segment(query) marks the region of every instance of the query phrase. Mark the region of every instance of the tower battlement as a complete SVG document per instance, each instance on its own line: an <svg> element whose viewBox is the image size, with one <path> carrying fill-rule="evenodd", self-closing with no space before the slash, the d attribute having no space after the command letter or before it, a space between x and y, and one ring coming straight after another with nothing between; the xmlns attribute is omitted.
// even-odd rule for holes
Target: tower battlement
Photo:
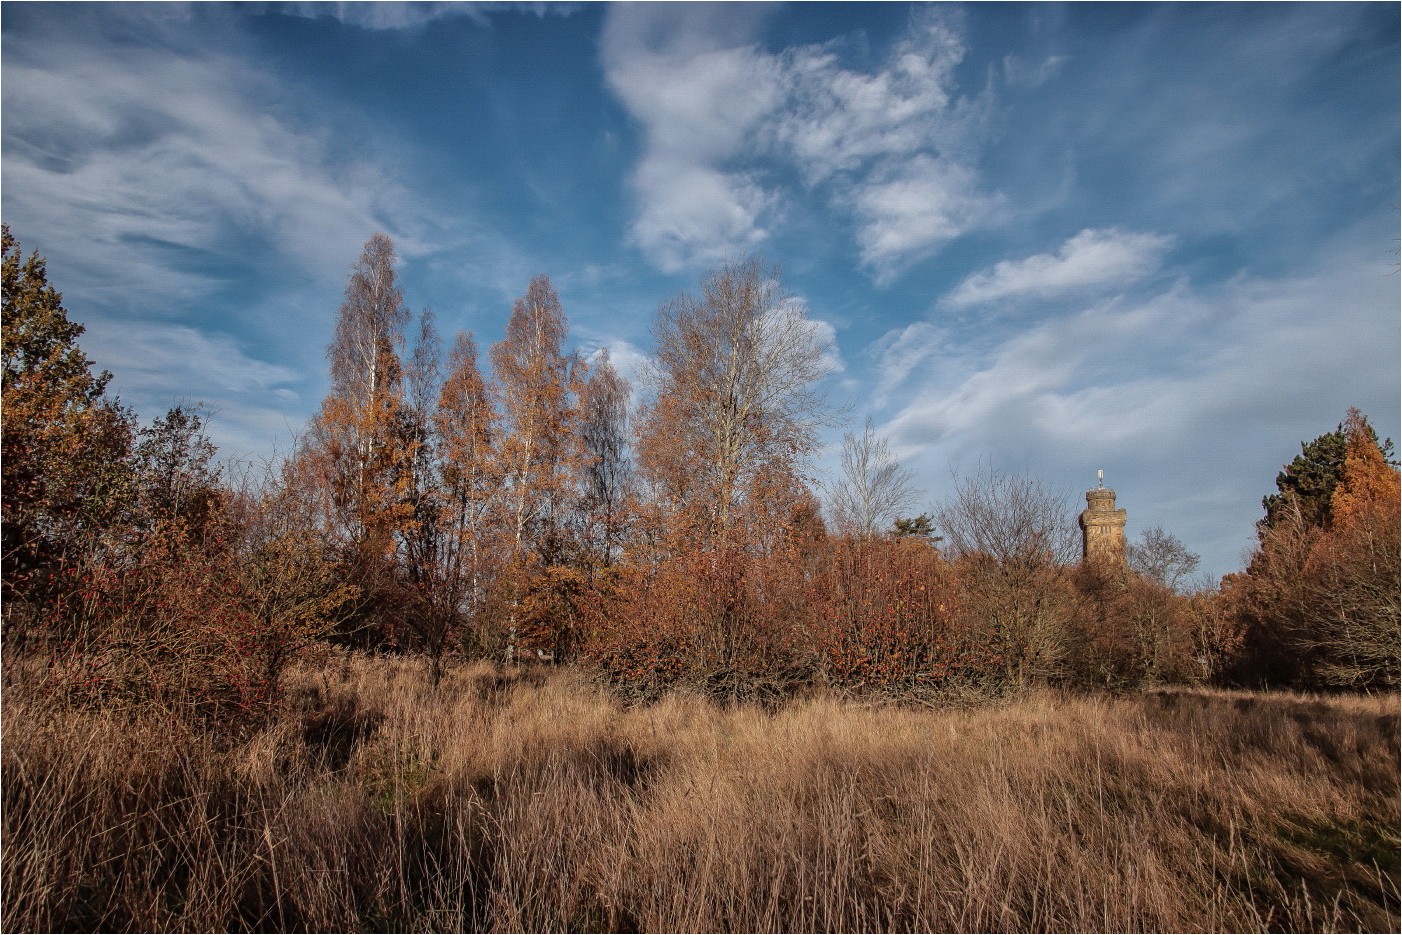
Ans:
<svg viewBox="0 0 1402 935"><path fill-rule="evenodd" d="M1086 492L1087 509L1080 514L1079 523L1083 536L1083 560L1123 562L1125 558L1125 528L1127 520L1127 510L1115 508L1116 496L1114 490L1101 486Z"/></svg>

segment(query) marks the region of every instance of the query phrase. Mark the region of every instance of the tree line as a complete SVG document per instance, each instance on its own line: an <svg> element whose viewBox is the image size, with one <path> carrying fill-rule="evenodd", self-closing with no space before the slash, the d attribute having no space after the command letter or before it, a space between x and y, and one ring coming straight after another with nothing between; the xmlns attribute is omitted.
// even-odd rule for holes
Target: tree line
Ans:
<svg viewBox="0 0 1402 935"><path fill-rule="evenodd" d="M1230 682L1311 687L1395 687L1398 682L1398 469L1360 412L1308 445L1277 479L1248 569L1185 594L1197 558L1167 531L1148 530L1122 563L1080 563L1067 503L1036 479L985 469L962 479L934 513L912 516L912 480L871 425L843 440L840 478L820 488L807 467L830 410L818 388L825 373L823 334L759 259L726 264L657 310L648 401L640 406L604 350L588 359L569 349L567 318L548 276L536 276L512 306L503 340L481 353L471 333L444 342L428 309L414 322L397 279L393 242L376 233L353 266L327 352L331 390L287 457L257 475L219 467L199 409L179 405L145 427L108 392L109 374L95 372L42 261L4 229L3 589L5 666L43 680L57 698L97 703L151 701L200 718L257 719L277 705L285 667L332 644L423 656L434 681L454 657L579 665L635 699L683 688L729 698L777 699L819 686L847 692L927 699L1005 691L1043 682L1119 688L1170 682Z"/></svg>

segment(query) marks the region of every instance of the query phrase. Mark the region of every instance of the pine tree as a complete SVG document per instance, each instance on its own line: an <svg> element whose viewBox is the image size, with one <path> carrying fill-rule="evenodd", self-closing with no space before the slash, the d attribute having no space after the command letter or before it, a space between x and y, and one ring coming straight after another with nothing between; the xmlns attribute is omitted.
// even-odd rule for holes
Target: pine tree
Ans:
<svg viewBox="0 0 1402 935"><path fill-rule="evenodd" d="M1260 523L1264 531L1280 525L1286 510L1308 528L1327 526L1331 516L1333 494L1341 479L1348 441L1345 425L1341 423L1334 431L1326 433L1307 443L1301 441L1301 453L1284 466L1276 479L1277 493L1264 496L1262 504L1266 514ZM1392 448L1391 439L1379 444L1375 432L1369 427L1370 436L1385 460L1390 460Z"/></svg>

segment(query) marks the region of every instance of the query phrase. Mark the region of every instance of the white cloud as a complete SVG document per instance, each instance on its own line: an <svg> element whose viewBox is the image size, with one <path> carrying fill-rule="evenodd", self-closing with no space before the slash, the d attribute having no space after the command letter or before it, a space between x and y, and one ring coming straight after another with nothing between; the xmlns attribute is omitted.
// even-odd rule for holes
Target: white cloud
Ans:
<svg viewBox="0 0 1402 935"><path fill-rule="evenodd" d="M990 201L977 194L973 171L951 161L933 158L922 153L900 164L884 168L850 195L854 214L859 222L857 237L863 262L876 271L878 283L889 282L913 261L925 257L979 223L992 209Z"/></svg>
<svg viewBox="0 0 1402 935"><path fill-rule="evenodd" d="M762 219L775 200L757 184L738 173L730 173L659 154L649 154L638 167L633 181L641 206L633 227L633 236L663 271L671 273L693 266L715 264L739 252L746 252L757 247L769 236Z"/></svg>
<svg viewBox="0 0 1402 935"><path fill-rule="evenodd" d="M527 13L542 18L548 15L569 16L579 8L578 4L557 3L463 2L296 2L276 5L273 10L279 13L311 19L330 17L349 25L371 30L401 30L418 28L436 20L455 17L465 17L484 27L490 25L489 13Z"/></svg>
<svg viewBox="0 0 1402 935"><path fill-rule="evenodd" d="M1003 58L1004 78L1008 85L1016 87L1034 88L1042 86L1056 76L1071 58L1065 55L1050 55L1035 63L1030 62L1021 56L1010 54Z"/></svg>
<svg viewBox="0 0 1402 935"><path fill-rule="evenodd" d="M1219 574L1235 568L1275 473L1300 441L1332 428L1354 404L1378 420L1382 432L1397 419L1398 341L1396 281L1382 262L1334 256L1315 272L1277 281L1244 277L1206 291L1182 283L1140 304L1114 300L1040 323L981 351L946 337L939 364L913 375L914 367L933 356L938 333L928 327L886 336L876 348L891 376L912 387L907 402L886 426L895 447L933 490L941 489L947 467L989 458L1012 471L1028 469L1055 484L1083 488L1103 466L1130 512L1132 530L1158 524L1174 531Z"/></svg>
<svg viewBox="0 0 1402 935"><path fill-rule="evenodd" d="M920 365L933 358L947 340L947 333L927 322L916 322L902 328L892 329L875 342L868 352L876 358L877 384L873 397L873 405L877 408L884 407L893 391L907 381Z"/></svg>
<svg viewBox="0 0 1402 935"><path fill-rule="evenodd" d="M772 132L775 139L789 150L810 185L839 173L857 171L870 160L883 157L903 157L955 139L961 123L955 112L952 73L966 52L957 34L937 16L927 15L914 25L911 34L899 41L880 70L867 74L841 68L836 54L829 48L808 46L789 51L784 62L790 97L785 111L776 118Z"/></svg>
<svg viewBox="0 0 1402 935"><path fill-rule="evenodd" d="M727 158L737 151L759 120L767 116L780 102L778 61L751 47L703 51L681 56L670 50L650 53L619 54L613 60L608 75L610 85L647 130L649 148L671 158L707 162Z"/></svg>
<svg viewBox="0 0 1402 935"><path fill-rule="evenodd" d="M166 28L161 42L138 47L54 34L27 35L25 44L6 48L4 95L4 206L8 221L62 271L65 290L94 303L121 304L134 295L193 303L220 283L192 270L214 259L248 258L250 240L266 247L272 257L314 275L341 275L365 239L378 228L390 231L403 254L424 253L423 212L394 177L367 154L349 160L335 157L328 131L302 117L279 112L286 95L252 65L212 48L190 47L193 33Z"/></svg>
<svg viewBox="0 0 1402 935"><path fill-rule="evenodd" d="M1173 244L1173 238L1159 234L1130 232L1114 229L1096 230L1086 229L1067 240L1056 253L1037 254L1020 260L999 262L990 269L975 273L963 280L945 299L951 305L964 306L1025 297L1041 298L1097 288L1119 286L1134 282L1156 271L1164 255Z"/></svg>
<svg viewBox="0 0 1402 935"><path fill-rule="evenodd" d="M309 410L316 402L302 399L292 387L302 384L302 375L292 369L250 356L229 335L205 334L185 325L156 322L98 320L88 323L82 346L101 367L113 371L112 389L125 404L132 406L145 421L163 414L171 405L203 403L211 415L209 430L223 457L240 458L255 452L267 453L280 444L285 448L290 439L289 428L299 424L307 413L288 414L298 407Z"/></svg>
<svg viewBox="0 0 1402 935"><path fill-rule="evenodd" d="M767 237L762 218L773 199L744 173L728 167L758 122L779 104L777 62L751 46L725 47L744 35L736 29L746 18L724 19L710 6L682 7L676 16L650 6L611 6L602 42L607 82L642 126L646 145L632 180L639 211L631 233L636 244L665 272L712 263L730 254L751 249Z"/></svg>
<svg viewBox="0 0 1402 935"><path fill-rule="evenodd" d="M711 6L611 6L602 46L607 81L643 129L644 149L631 181L638 203L632 238L654 263L669 273L752 250L764 241L781 218L784 196L765 169L792 166L809 188L819 187L834 206L851 215L862 260L884 281L915 260L927 256L986 218L991 201L981 193L966 154L983 105L955 98L952 74L965 52L959 37L938 13L921 15L878 68L866 73L841 67L835 46L801 46L773 55L753 43L758 21L754 12L728 19Z"/></svg>

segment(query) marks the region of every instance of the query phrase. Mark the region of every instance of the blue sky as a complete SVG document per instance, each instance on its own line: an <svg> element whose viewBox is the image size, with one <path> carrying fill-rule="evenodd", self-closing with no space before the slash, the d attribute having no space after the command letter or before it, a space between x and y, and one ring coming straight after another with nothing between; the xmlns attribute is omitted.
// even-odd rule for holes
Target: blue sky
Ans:
<svg viewBox="0 0 1402 935"><path fill-rule="evenodd" d="M581 351L607 346L626 373L639 374L655 309L719 261L762 251L833 339L827 392L855 429L869 415L918 478L929 506L981 463L1036 476L1078 498L1101 467L1129 513L1129 534L1160 524L1203 555L1207 573L1237 570L1279 466L1358 405L1384 435L1399 436L1399 10L1396 4L1188 5L853 5L81 4L3 4L2 215L26 248L40 249L96 362L114 372L116 392L147 419L176 402L205 402L214 438L233 460L283 451L326 392L324 352L350 264L376 229L396 239L407 302L433 308L443 331L473 330L483 346L500 339L511 302L538 271L553 277ZM835 462L830 449L814 459L818 476Z"/></svg>

